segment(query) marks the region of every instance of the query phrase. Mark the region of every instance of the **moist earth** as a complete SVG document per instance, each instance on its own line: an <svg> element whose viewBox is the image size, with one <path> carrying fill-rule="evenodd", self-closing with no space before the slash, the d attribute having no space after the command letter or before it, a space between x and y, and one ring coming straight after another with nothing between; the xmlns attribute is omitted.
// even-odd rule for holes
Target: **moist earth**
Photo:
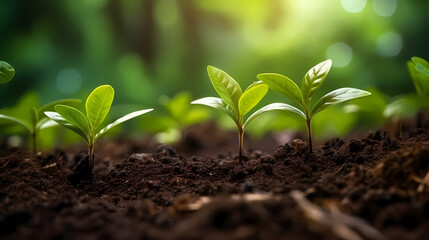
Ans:
<svg viewBox="0 0 429 240"><path fill-rule="evenodd" d="M429 239L429 187L423 181L429 170L429 133L423 129L416 129L400 139L392 137L388 131L372 132L362 139L343 140L334 138L315 148L313 154L308 153L307 143L298 139L275 148L273 138L266 138L246 152L246 161L239 163L238 158L223 141L219 139L219 148L208 150L202 138L190 132L181 144L173 147L162 145L155 148L153 144L123 139L105 141L96 146L95 164L92 179L84 178L77 180L69 178L77 163L86 157L79 147L35 155L21 149L8 149L0 151L0 239L7 239L356 239ZM233 140L237 137L226 133L220 137ZM208 130L201 135L207 138Z"/></svg>

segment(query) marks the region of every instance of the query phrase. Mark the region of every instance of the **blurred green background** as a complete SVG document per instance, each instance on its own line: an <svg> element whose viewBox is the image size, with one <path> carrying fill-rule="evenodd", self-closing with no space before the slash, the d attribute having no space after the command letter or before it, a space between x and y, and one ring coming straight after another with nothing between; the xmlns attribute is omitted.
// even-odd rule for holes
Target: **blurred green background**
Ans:
<svg viewBox="0 0 429 240"><path fill-rule="evenodd" d="M414 55L429 59L429 0L406 1L388 0L145 0L64 0L60 1L42 0L29 1L19 0L2 0L0 4L0 59L12 63L17 73L11 82L0 86L1 101L0 108L12 106L30 89L37 93L42 103L62 98L86 98L95 87L102 84L111 84L116 90L114 104L127 104L117 108L117 114L138 108L149 107L162 108L159 97L163 95L171 97L184 90L189 91L194 99L215 94L206 72L206 65L212 65L222 69L235 78L243 88L255 80L258 73L273 72L284 74L299 83L308 69L327 58L333 59L333 67L320 92L319 97L336 88L346 86L367 89L376 89L389 97L414 91L405 63ZM342 109L336 108L327 113L321 127L315 127L315 135L323 136L345 133L337 128L347 126L347 130L365 121L366 117L357 118ZM272 114L258 122L273 130L285 128L285 122L299 129L300 123L281 114ZM276 101L286 101L283 97L270 91L261 104ZM382 108L384 98L378 95L367 104L376 103ZM258 136L257 122L250 126ZM151 125L150 121L142 120L141 125ZM338 120L332 120L332 114L338 114ZM377 119L371 122L376 125L382 121ZM280 123L272 123L273 117ZM341 122L339 127L335 122Z"/></svg>

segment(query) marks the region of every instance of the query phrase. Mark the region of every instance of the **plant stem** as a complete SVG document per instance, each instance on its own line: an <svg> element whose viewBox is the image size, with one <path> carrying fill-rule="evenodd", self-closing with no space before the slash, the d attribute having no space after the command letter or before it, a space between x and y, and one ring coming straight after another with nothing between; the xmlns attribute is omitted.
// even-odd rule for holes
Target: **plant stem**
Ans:
<svg viewBox="0 0 429 240"><path fill-rule="evenodd" d="M31 134L32 136L33 152L35 155L37 152L37 132L35 131Z"/></svg>
<svg viewBox="0 0 429 240"><path fill-rule="evenodd" d="M242 128L240 127L238 132L239 136L239 162L242 163L242 159L243 145L243 134L244 132Z"/></svg>
<svg viewBox="0 0 429 240"><path fill-rule="evenodd" d="M310 154L313 153L312 141L311 128L311 118L307 118L306 124L307 122L308 135L309 151Z"/></svg>
<svg viewBox="0 0 429 240"><path fill-rule="evenodd" d="M402 122L403 121L399 120L399 137L400 141L403 141L402 126Z"/></svg>
<svg viewBox="0 0 429 240"><path fill-rule="evenodd" d="M88 148L89 156L88 160L89 158L89 166L92 173L93 167L93 157L94 149L94 145L93 143L89 143Z"/></svg>

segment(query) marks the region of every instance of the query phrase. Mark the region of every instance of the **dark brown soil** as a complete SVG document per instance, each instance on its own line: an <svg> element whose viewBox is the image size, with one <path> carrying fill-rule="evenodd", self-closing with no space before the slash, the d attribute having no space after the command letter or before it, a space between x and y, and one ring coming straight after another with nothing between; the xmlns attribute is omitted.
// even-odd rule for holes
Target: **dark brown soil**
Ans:
<svg viewBox="0 0 429 240"><path fill-rule="evenodd" d="M240 165L232 147L223 144L215 152L213 148L203 154L200 150L208 147L195 136L185 139L186 144L177 147L178 151L169 146L160 146L154 150L125 140L105 141L96 147L94 177L91 184L86 179L73 186L66 178L79 160L85 156L76 150L36 156L18 149L8 149L0 152L0 239L241 239L429 239L429 187L420 184L429 170L429 135L426 130L418 129L401 140L393 139L388 132L377 131L362 139L355 139L345 142L339 139L333 139L317 147L313 155L307 154L307 143L298 139L289 144L280 145L274 152L268 154L255 150L246 151L247 161ZM306 198L300 200L296 197L302 191ZM266 139L270 148L275 144ZM179 151L188 148L186 155ZM236 140L236 135L225 138ZM210 136L210 132L204 132L203 136Z"/></svg>

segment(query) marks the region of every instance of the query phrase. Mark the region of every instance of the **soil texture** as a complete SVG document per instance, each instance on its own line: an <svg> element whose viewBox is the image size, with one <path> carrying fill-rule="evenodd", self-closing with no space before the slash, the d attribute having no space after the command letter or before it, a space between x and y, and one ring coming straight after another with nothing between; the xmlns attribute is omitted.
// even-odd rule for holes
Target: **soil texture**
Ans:
<svg viewBox="0 0 429 240"><path fill-rule="evenodd" d="M202 152L206 147L198 137L185 138L185 143L174 148L164 145L151 149L123 139L101 142L95 149L95 165L92 179L84 178L77 181L70 176L77 163L86 157L84 152L69 149L35 156L29 152L18 149L0 150L0 239L214 239L401 239L418 240L429 239L429 133L423 129L417 129L400 139L394 138L386 131L371 132L363 139L343 140L336 138L316 147L313 154L308 154L307 142L297 139L274 148L275 140L266 140L265 144L274 151L263 149L245 151L246 161L240 164L236 154L227 146L222 145L215 151ZM202 136L217 137L208 130ZM225 138L236 140L236 135Z"/></svg>

